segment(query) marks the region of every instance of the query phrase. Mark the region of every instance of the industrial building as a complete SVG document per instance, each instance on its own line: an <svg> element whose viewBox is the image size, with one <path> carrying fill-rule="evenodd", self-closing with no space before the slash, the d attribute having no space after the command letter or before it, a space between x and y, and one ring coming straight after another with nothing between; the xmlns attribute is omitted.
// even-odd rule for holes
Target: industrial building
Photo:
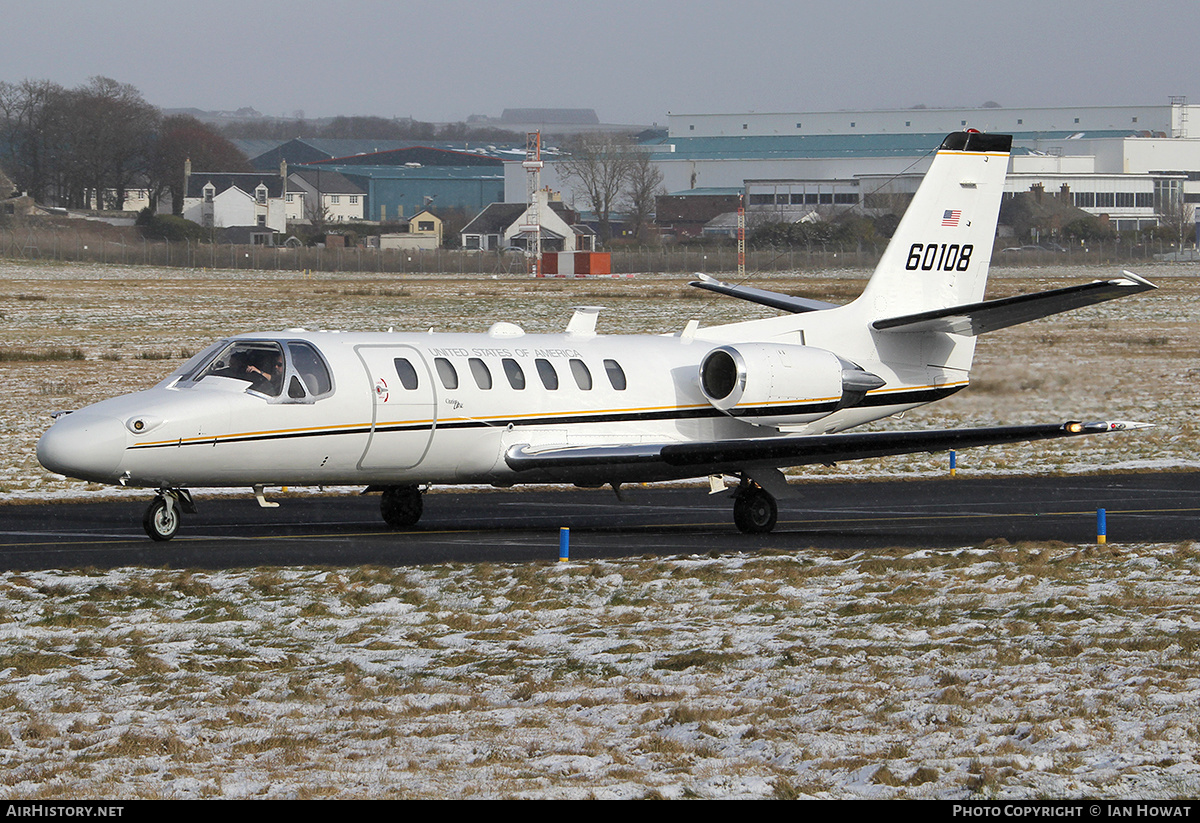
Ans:
<svg viewBox="0 0 1200 823"><path fill-rule="evenodd" d="M741 191L749 211L776 209L782 219L799 219L818 208L884 209L915 189L945 134L969 128L1015 136L1006 187L1009 194L1030 191L1055 194L1093 215L1106 217L1115 229L1141 229L1155 224L1166 203L1200 204L1200 108L1179 97L1160 105L1035 108L906 109L902 110L723 114L669 114L667 132L642 141L640 149L651 152L670 195L679 199L704 188L725 199L730 191ZM547 158L542 180L578 210L587 204L556 172L554 158ZM525 179L519 163L505 165L505 200L523 200ZM692 223L702 212L691 204Z"/></svg>
<svg viewBox="0 0 1200 823"><path fill-rule="evenodd" d="M361 195L359 219L384 222L402 220L428 207L440 212L457 209L473 215L491 203L504 200L504 161L524 159L523 147L459 142L431 144L407 141L316 139L296 139L288 141L239 141L246 149L260 151L250 159L255 168L276 169L284 162L292 172L302 172L315 188L319 173L356 188ZM350 191L329 193L343 196L341 206L349 206L349 198L358 196ZM309 191L306 202L314 202L315 192Z"/></svg>

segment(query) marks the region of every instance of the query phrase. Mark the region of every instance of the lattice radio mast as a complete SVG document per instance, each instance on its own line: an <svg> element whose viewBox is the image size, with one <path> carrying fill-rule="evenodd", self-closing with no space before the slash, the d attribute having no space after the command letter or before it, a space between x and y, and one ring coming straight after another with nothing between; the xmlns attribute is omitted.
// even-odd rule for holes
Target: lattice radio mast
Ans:
<svg viewBox="0 0 1200 823"><path fill-rule="evenodd" d="M527 173L527 209L525 213L525 221L520 230L526 239L526 256L529 273L535 277L541 276L541 228L539 198L540 185L540 172L543 166L541 158L540 131L527 132L526 156L523 166Z"/></svg>
<svg viewBox="0 0 1200 823"><path fill-rule="evenodd" d="M739 280L745 278L745 253L746 249L745 240L745 218L744 195L739 195L739 203L737 213L737 254L738 272Z"/></svg>

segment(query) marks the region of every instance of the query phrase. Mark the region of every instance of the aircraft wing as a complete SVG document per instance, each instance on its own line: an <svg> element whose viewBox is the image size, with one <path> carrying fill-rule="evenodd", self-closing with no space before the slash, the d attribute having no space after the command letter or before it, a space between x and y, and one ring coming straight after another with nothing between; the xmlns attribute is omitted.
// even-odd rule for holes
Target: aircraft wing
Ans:
<svg viewBox="0 0 1200 823"><path fill-rule="evenodd" d="M606 467L621 472L649 466L676 468L679 477L724 473L734 474L754 468L778 468L814 464L830 464L840 461L909 453L930 452L1121 431L1145 427L1150 424L1122 421L1072 422L1067 423L905 432L878 432L776 437L699 442L570 447L536 451L524 445L513 446L505 454L506 463L515 471L536 470L553 472L572 469L590 469L592 474Z"/></svg>
<svg viewBox="0 0 1200 823"><path fill-rule="evenodd" d="M689 282L688 285L789 312L799 313L837 308L837 304L806 298L797 297L776 292L745 286L728 284L704 274L697 273L701 280Z"/></svg>
<svg viewBox="0 0 1200 823"><path fill-rule="evenodd" d="M1152 283L1128 271L1123 271L1125 277L1088 283L1044 292L999 299L874 321L871 325L875 330L893 332L942 332L972 336L1008 327L1062 312L1157 288Z"/></svg>

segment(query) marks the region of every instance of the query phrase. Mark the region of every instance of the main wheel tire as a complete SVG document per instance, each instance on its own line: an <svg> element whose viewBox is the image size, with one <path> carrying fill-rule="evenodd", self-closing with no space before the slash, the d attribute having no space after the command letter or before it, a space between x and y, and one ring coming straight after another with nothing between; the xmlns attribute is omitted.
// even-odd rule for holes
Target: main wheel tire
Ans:
<svg viewBox="0 0 1200 823"><path fill-rule="evenodd" d="M155 498L146 511L143 518L143 525L147 534L152 540L161 542L170 540L176 535L181 523L181 515L180 508L177 502L172 501L172 505L168 506L167 500L161 496Z"/></svg>
<svg viewBox="0 0 1200 823"><path fill-rule="evenodd" d="M417 524L423 512L423 497L417 486L389 487L381 495L381 513L384 521L392 528L407 528Z"/></svg>
<svg viewBox="0 0 1200 823"><path fill-rule="evenodd" d="M777 503L771 495L761 488L751 487L741 492L736 496L734 504L734 522L741 532L749 534L763 534L771 532L776 524L778 515Z"/></svg>

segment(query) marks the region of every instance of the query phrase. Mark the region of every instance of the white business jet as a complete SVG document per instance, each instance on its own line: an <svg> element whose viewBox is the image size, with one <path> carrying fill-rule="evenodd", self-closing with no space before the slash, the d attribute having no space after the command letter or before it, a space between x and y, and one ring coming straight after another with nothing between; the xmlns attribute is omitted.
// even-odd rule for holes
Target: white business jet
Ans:
<svg viewBox="0 0 1200 823"><path fill-rule="evenodd" d="M1012 137L960 131L946 137L862 296L843 307L703 278L694 286L779 309L780 316L702 328L694 320L672 335L598 335L595 308L578 308L562 335L526 334L516 325L498 321L484 334L347 333L295 330L241 335L216 342L150 390L111 399L59 417L38 442L37 457L48 470L84 480L157 489L143 521L150 538L166 541L176 534L183 513L196 510L188 487L249 486L265 507L264 487L358 484L382 493L382 518L394 528L414 526L422 513L422 491L432 484L568 483L588 486L709 477L713 492L734 477L734 522L745 533L771 532L787 483L780 469L807 464L1109 432L1140 426L1123 422L1082 422L917 432L842 432L945 397L966 387L977 334L1154 288L1135 274L1030 295L982 301Z"/></svg>

